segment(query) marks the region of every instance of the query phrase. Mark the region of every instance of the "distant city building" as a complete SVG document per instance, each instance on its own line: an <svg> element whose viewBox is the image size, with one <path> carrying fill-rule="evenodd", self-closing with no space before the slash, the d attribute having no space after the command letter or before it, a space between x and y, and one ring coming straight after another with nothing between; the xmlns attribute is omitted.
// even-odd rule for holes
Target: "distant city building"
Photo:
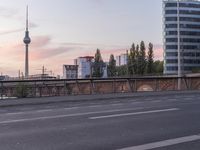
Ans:
<svg viewBox="0 0 200 150"><path fill-rule="evenodd" d="M109 62L105 62L105 67L103 69L103 78L107 78L108 76L108 68Z"/></svg>
<svg viewBox="0 0 200 150"><path fill-rule="evenodd" d="M84 57L80 57L76 59L75 59L74 63L75 61L75 65L78 65L78 78L80 79L89 78L91 75L91 65L93 61L94 63L94 57L92 56L86 56Z"/></svg>
<svg viewBox="0 0 200 150"><path fill-rule="evenodd" d="M127 65L128 59L128 58L127 54L122 54L118 56L116 56L116 66L120 66Z"/></svg>
<svg viewBox="0 0 200 150"><path fill-rule="evenodd" d="M78 77L78 65L63 65L63 78L66 79L77 79Z"/></svg>
<svg viewBox="0 0 200 150"><path fill-rule="evenodd" d="M9 80L11 78L7 75L0 75L0 81Z"/></svg>
<svg viewBox="0 0 200 150"><path fill-rule="evenodd" d="M183 75L183 73L188 73L200 68L200 1L196 0L164 0L163 4L164 20L163 18L164 24L163 22L164 28L164 74L178 74L176 73Z"/></svg>
<svg viewBox="0 0 200 150"><path fill-rule="evenodd" d="M33 75L29 75L29 79L32 80L47 80L56 79L56 77L52 76L51 76L48 74L37 74Z"/></svg>

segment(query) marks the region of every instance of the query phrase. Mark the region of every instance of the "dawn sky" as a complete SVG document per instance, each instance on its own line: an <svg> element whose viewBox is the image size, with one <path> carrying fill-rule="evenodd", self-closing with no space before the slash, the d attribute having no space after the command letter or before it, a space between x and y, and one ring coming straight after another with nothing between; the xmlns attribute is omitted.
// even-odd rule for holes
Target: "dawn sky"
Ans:
<svg viewBox="0 0 200 150"><path fill-rule="evenodd" d="M147 45L148 41L153 43L155 47L155 55L156 59L162 59L162 0L0 0L0 72L13 76L17 76L18 70L24 71L24 55L25 51L23 42L25 26L25 13L26 5L29 4L30 30L30 36L32 40L29 52L30 59L29 63L30 67L30 74L42 73L39 69L44 65L48 70L52 70L56 74L62 75L62 64L73 64L73 60L79 56L94 55L97 48L100 49L104 59L107 61L111 53L116 54L124 53L127 48L128 50L133 42L138 43L143 39Z"/></svg>

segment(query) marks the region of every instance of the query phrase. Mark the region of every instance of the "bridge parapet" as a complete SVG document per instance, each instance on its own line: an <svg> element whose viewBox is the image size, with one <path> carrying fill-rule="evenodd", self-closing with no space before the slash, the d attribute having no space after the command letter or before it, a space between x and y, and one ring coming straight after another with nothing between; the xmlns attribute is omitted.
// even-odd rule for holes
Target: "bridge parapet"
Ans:
<svg viewBox="0 0 200 150"><path fill-rule="evenodd" d="M63 80L29 80L7 81L0 81L0 98L2 99L5 97L41 97L54 96L77 95L93 94L116 93L138 92L143 91L174 91L178 90L178 79L180 78L174 77L145 77L143 78L121 78L91 79L87 79L67 80L61 79ZM182 83L181 90L200 90L200 77L182 77L181 79Z"/></svg>

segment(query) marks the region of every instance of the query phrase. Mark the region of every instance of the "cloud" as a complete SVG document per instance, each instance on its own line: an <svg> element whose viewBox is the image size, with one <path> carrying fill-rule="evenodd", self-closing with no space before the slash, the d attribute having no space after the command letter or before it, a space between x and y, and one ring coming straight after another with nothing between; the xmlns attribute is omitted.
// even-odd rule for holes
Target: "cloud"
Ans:
<svg viewBox="0 0 200 150"><path fill-rule="evenodd" d="M36 24L36 23L30 22L29 25L30 28L35 28L39 26Z"/></svg>
<svg viewBox="0 0 200 150"><path fill-rule="evenodd" d="M157 44L155 45L154 46L154 56L155 60L163 60L163 45Z"/></svg>
<svg viewBox="0 0 200 150"><path fill-rule="evenodd" d="M18 12L19 12L18 10L10 8L8 8L0 6L0 17L7 18L5 19L9 18L13 18L11 19L14 20L21 22L23 21L23 26L25 22L25 17L20 16ZM5 35L15 33L20 32L25 30L25 27L20 27L22 28L13 29L9 29L2 31L0 31L0 36L3 35ZM39 26L36 23L32 22L30 22L29 25L30 28L35 28Z"/></svg>
<svg viewBox="0 0 200 150"><path fill-rule="evenodd" d="M6 35L20 32L25 31L25 28L20 28L16 29L13 29L4 31L0 31L0 37L2 35ZM30 28L34 28L38 27L38 25L34 23L30 23Z"/></svg>
<svg viewBox="0 0 200 150"><path fill-rule="evenodd" d="M18 29L11 30L5 31L0 31L0 36L3 35L12 34L13 33L20 32L24 30L24 28L20 28Z"/></svg>
<svg viewBox="0 0 200 150"><path fill-rule="evenodd" d="M11 9L0 6L0 16L3 17L8 18L9 17L10 18L16 16L16 15L18 12L19 11L15 9Z"/></svg>
<svg viewBox="0 0 200 150"><path fill-rule="evenodd" d="M68 52L72 49L70 49L66 47L57 47L53 48L43 48L35 50L33 48L34 52L33 50L32 53L30 48L30 52L32 60L38 61L39 60L51 59L52 57L57 57L58 60L59 60L59 56L58 58L57 56L61 54L63 54Z"/></svg>
<svg viewBox="0 0 200 150"><path fill-rule="evenodd" d="M73 49L73 47L55 46L53 42L52 43L52 38L49 36L34 36L36 37L32 37L32 41L30 45L29 46L29 52L30 56L34 61L39 60L49 59L58 55L69 51ZM12 53L15 57L15 58L19 59L23 59L24 55L24 45L22 42L19 44L12 45L12 47L9 46L6 48L10 50L8 51L12 51Z"/></svg>
<svg viewBox="0 0 200 150"><path fill-rule="evenodd" d="M34 49L43 47L48 46L51 42L51 37L49 36L36 36L32 38L31 48L32 46Z"/></svg>

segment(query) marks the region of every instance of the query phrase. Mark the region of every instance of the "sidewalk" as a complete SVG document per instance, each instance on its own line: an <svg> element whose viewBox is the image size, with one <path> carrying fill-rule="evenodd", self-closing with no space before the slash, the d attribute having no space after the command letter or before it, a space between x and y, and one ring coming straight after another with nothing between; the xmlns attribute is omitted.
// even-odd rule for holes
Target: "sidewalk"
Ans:
<svg viewBox="0 0 200 150"><path fill-rule="evenodd" d="M186 94L184 95L191 94L200 94L200 91L166 91L164 92L147 92L129 93L121 93L107 94L89 95L68 96L56 97L51 97L33 98L15 99L8 99L0 100L0 107L10 107L14 106L31 105L50 104L56 103L73 102L94 101L101 100L119 99L123 99L141 97L157 96L172 95L180 95Z"/></svg>

